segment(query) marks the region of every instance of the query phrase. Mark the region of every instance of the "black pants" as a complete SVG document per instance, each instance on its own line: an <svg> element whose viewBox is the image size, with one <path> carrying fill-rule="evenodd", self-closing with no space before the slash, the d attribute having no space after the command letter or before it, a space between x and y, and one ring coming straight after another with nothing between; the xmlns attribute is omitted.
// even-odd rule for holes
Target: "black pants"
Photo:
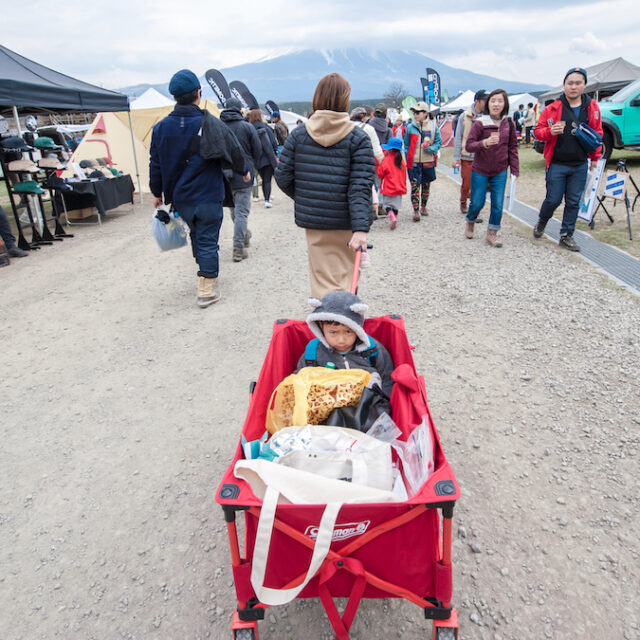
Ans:
<svg viewBox="0 0 640 640"><path fill-rule="evenodd" d="M0 237L2 237L4 243L8 249L12 248L16 246L16 242L15 238L12 233L11 228L7 219L4 209L0 205Z"/></svg>
<svg viewBox="0 0 640 640"><path fill-rule="evenodd" d="M270 164L265 166L258 169L260 175L262 180L262 185L263 193L265 201L270 200L271 192L271 181L274 174L274 169Z"/></svg>

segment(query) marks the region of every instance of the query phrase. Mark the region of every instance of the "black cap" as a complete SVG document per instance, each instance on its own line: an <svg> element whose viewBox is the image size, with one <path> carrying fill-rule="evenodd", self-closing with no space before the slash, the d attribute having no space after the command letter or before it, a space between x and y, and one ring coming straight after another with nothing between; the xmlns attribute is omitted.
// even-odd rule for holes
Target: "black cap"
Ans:
<svg viewBox="0 0 640 640"><path fill-rule="evenodd" d="M481 89L476 92L474 96L474 101L487 99L489 94L483 89Z"/></svg>
<svg viewBox="0 0 640 640"><path fill-rule="evenodd" d="M12 136L2 139L0 142L1 146L6 150L29 151L33 150L33 147L29 146L24 140L24 139L18 136Z"/></svg>

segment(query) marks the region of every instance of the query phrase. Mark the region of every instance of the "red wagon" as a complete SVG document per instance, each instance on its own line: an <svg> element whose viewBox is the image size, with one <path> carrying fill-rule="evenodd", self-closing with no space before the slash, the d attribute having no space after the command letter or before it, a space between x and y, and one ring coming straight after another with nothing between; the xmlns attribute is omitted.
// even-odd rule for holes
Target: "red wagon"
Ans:
<svg viewBox="0 0 640 640"><path fill-rule="evenodd" d="M393 376L396 383L391 398L393 419L402 430L404 439L427 416L432 432L435 456L434 471L418 493L405 502L370 504L345 504L340 511L332 539L331 549L321 568L300 594L300 598L319 597L338 640L347 640L361 598L404 598L422 608L426 619L433 619L433 639L438 640L456 640L458 636L457 611L451 606L452 586L451 548L453 507L459 496L459 487L442 449L428 406L423 378L417 375L402 317L391 315L366 319L364 329L387 348L396 366ZM258 640L258 621L264 618L266 606L257 599L250 580L256 533L262 504L245 481L234 477L234 465L244 455L240 443L234 458L225 473L215 499L222 506L227 524L233 573L238 604L233 616L232 631L236 640ZM309 565L314 543L313 533L322 516L324 505L281 504L277 507L264 584L274 588L289 588L301 583ZM312 334L304 321L279 320L275 322L270 346L257 381L252 387L249 407L242 432L248 441L258 439L264 433L267 408L273 389L296 368L297 362ZM244 513L244 550L240 549L236 524L236 512ZM349 598L344 614L340 615L333 601L335 597Z"/></svg>

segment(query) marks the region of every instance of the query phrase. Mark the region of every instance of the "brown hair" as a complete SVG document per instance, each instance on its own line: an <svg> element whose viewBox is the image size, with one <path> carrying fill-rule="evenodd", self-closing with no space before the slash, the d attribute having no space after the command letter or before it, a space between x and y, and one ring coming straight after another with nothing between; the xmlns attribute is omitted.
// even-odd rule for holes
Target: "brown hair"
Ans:
<svg viewBox="0 0 640 640"><path fill-rule="evenodd" d="M338 73L330 73L321 79L316 87L312 102L312 107L313 111L322 110L328 110L338 112L348 112L351 87L349 83Z"/></svg>
<svg viewBox="0 0 640 640"><path fill-rule="evenodd" d="M249 123L252 124L255 122L262 122L263 120L263 115L261 109L258 108L254 108L249 111Z"/></svg>
<svg viewBox="0 0 640 640"><path fill-rule="evenodd" d="M504 89L494 89L488 96L485 104L484 113L489 115L489 102L492 97L499 94L503 95L504 101L504 106L500 115L500 119L509 113L509 101L507 93Z"/></svg>

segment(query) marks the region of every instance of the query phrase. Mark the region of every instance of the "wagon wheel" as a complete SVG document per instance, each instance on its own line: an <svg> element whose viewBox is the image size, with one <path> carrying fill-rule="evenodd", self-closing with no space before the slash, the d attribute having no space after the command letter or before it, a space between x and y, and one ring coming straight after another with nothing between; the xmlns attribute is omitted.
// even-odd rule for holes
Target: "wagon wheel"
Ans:
<svg viewBox="0 0 640 640"><path fill-rule="evenodd" d="M235 640L255 640L255 633L253 629L247 628L235 630Z"/></svg>
<svg viewBox="0 0 640 640"><path fill-rule="evenodd" d="M458 629L452 628L438 627L436 629L435 640L457 640L458 636Z"/></svg>

